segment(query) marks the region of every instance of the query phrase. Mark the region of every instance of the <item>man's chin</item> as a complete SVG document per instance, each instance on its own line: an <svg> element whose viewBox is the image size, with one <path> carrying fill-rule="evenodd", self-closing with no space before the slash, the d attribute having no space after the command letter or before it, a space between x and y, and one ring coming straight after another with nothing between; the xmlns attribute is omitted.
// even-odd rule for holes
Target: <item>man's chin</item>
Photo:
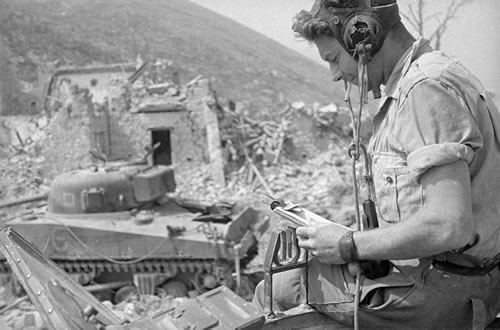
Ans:
<svg viewBox="0 0 500 330"><path fill-rule="evenodd" d="M358 85L358 79L355 77L347 76L343 75L338 81L344 81L342 82L348 83L354 85Z"/></svg>

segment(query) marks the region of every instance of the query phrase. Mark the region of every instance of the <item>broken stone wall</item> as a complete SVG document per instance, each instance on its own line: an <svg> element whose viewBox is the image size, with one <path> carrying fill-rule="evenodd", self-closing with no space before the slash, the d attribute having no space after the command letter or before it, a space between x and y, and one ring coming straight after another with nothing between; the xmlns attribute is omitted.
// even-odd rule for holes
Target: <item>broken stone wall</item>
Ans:
<svg viewBox="0 0 500 330"><path fill-rule="evenodd" d="M90 151L92 149L89 137L89 130L88 105L83 98L76 98L70 109L64 108L53 114L49 124L45 129L46 135L46 139L41 143L42 153L45 157L44 172L51 176L72 169L83 168L89 166L93 161Z"/></svg>
<svg viewBox="0 0 500 330"><path fill-rule="evenodd" d="M113 156L117 158L122 158L129 154L137 156L144 154L144 147L152 145L152 130L167 129L171 131L171 144L173 165L180 166L185 162L202 162L205 149L202 142L193 135L193 131L197 130L189 117L189 111L178 111L176 112L136 113L127 112L111 114L111 148L113 151Z"/></svg>
<svg viewBox="0 0 500 330"><path fill-rule="evenodd" d="M117 154L123 155L130 154L143 154L144 146L152 146L152 132L166 130L170 131L170 142L172 161L178 178L193 169L210 163L212 180L224 185L224 166L221 154L216 152L220 146L220 140L218 128L213 126L218 125L214 94L207 79L196 79L191 82L175 97L168 96L157 97L153 100L143 96L140 103L137 99L130 100L135 105L132 111L115 111L119 107L112 106L111 117L112 129L112 139L111 148ZM211 118L212 125L208 125L207 119ZM212 140L209 144L207 136L212 136ZM118 101L119 98L114 98L113 102Z"/></svg>

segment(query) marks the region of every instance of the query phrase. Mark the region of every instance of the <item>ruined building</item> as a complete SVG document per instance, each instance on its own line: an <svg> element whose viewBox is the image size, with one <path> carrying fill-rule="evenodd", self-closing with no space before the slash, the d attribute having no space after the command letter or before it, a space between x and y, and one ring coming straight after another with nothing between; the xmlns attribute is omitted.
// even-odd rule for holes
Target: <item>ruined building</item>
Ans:
<svg viewBox="0 0 500 330"><path fill-rule="evenodd" d="M173 165L178 168L205 163L210 163L212 177L216 183L224 184L223 164L220 144L216 98L208 80L198 77L181 87L174 67L167 61L159 60L154 63L131 63L89 67L60 69L55 72L47 87L44 109L51 120L47 131L51 133L44 147L44 154L56 171L85 166L94 162L130 159L136 159L145 153L144 149L154 149L148 159L149 164Z"/></svg>

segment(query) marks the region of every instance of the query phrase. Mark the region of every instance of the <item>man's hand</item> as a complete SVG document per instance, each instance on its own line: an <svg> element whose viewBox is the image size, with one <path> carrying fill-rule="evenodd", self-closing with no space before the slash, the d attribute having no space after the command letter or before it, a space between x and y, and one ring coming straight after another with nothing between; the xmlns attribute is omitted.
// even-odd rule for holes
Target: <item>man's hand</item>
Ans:
<svg viewBox="0 0 500 330"><path fill-rule="evenodd" d="M333 264L345 264L345 261L340 256L338 245L339 240L348 230L335 225L325 225L327 226L315 227L298 227L296 231L299 242L299 246L310 251L312 255L318 258L322 263Z"/></svg>

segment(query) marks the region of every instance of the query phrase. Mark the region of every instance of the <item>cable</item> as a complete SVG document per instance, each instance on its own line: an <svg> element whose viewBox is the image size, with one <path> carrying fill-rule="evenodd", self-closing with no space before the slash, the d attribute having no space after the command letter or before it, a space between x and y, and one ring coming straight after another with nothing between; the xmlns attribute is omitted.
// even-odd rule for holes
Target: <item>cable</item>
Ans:
<svg viewBox="0 0 500 330"><path fill-rule="evenodd" d="M126 261L119 260L105 255L98 251L94 249L81 240L68 226L61 221L57 219L48 217L44 219L53 221L59 224L65 228L68 232L85 250L90 252L102 258L103 259L113 263L124 265L128 265L140 262L145 260L158 251L165 242L171 238L167 234L160 243L147 253L141 257L134 259Z"/></svg>
<svg viewBox="0 0 500 330"><path fill-rule="evenodd" d="M359 201L359 192L356 165L363 152L367 174L371 176L371 169L365 147L361 144L360 137L363 106L367 101L368 83L367 66L366 49L364 43L359 43L356 49L358 56L358 81L360 86L359 105L359 110L357 116L354 112L350 97L350 93L353 85L345 81L345 90L346 88L345 100L349 107L353 130L353 140L349 148L348 153L352 160L352 169L353 187L355 203L356 221L356 227L357 231L361 231L365 229L362 223L361 219ZM354 302L354 329L359 330L359 309L361 293L361 267L359 261L356 266ZM369 195L372 193L369 190Z"/></svg>
<svg viewBox="0 0 500 330"><path fill-rule="evenodd" d="M355 203L356 223L356 227L357 231L361 231L361 220L359 202L359 191L357 181L356 165L359 158L359 144L358 131L359 127L356 122L354 112L350 98L351 84L348 84L346 90L346 101L349 105L349 108L351 112L351 117L353 121L353 135L354 139L349 149L349 155L352 160L352 169L353 187ZM354 301L354 329L357 330L359 329L359 308L360 298L361 276L361 268L358 262L357 265L355 286Z"/></svg>

